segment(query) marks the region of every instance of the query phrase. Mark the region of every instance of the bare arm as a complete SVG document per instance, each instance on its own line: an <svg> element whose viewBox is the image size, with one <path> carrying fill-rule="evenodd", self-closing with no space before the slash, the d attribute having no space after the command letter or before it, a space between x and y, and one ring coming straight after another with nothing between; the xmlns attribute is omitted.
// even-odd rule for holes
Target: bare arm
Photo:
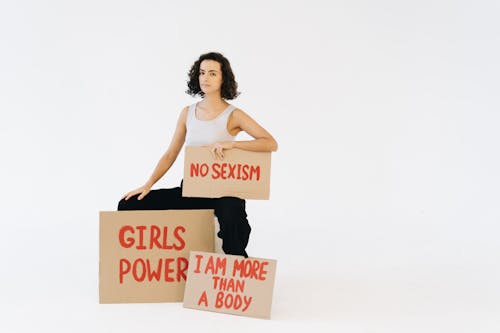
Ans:
<svg viewBox="0 0 500 333"><path fill-rule="evenodd" d="M162 156L152 174L146 184L152 186L167 172L175 161L178 156L181 149L184 143L186 134L186 124L187 108L184 108L181 113L178 119L175 131L171 142L166 152Z"/></svg>
<svg viewBox="0 0 500 333"><path fill-rule="evenodd" d="M186 132L187 106L181 112L179 116L174 134L170 144L166 152L162 156L158 162L152 174L146 183L142 186L122 196L127 200L132 196L141 193L138 199L141 200L150 191L152 186L168 171L175 161L185 141Z"/></svg>
<svg viewBox="0 0 500 333"><path fill-rule="evenodd" d="M277 151L278 145L276 141L270 133L261 126L253 119L251 117L241 110L235 110L232 115L234 119L234 123L236 127L243 131L244 131L254 138L254 140L244 141L233 141L233 148L237 148L245 150L261 152L268 152Z"/></svg>
<svg viewBox="0 0 500 333"><path fill-rule="evenodd" d="M261 126L252 118L240 109L236 109L231 115L229 122L229 126L232 133L233 130L240 131L244 131L254 138L254 140L220 142L209 146L209 147L215 159L221 159L224 157L223 150L226 149L238 148L243 150L259 152L270 152L277 151L278 146L277 142L270 133Z"/></svg>

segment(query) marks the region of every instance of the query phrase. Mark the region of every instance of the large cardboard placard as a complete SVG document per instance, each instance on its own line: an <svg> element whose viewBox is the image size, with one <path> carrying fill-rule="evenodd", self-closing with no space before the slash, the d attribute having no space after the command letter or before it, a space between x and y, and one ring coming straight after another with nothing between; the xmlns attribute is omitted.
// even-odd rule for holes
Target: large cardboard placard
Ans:
<svg viewBox="0 0 500 333"><path fill-rule="evenodd" d="M270 185L271 152L251 152L238 149L224 150L224 160L215 160L207 147L203 147L187 146L185 150L185 156L183 186L183 191L182 195L186 197L199 197L216 198L226 196L232 196L247 199L269 199Z"/></svg>
<svg viewBox="0 0 500 333"><path fill-rule="evenodd" d="M214 215L213 210L146 210L144 211L118 211L100 212L100 231L99 250L100 254L99 271L99 303L154 302L181 302L183 297L190 250L213 251L214 247Z"/></svg>
<svg viewBox="0 0 500 333"><path fill-rule="evenodd" d="M186 283L183 307L253 317L269 319L270 317L276 265L276 260L219 254L196 251L191 251L187 279Z"/></svg>

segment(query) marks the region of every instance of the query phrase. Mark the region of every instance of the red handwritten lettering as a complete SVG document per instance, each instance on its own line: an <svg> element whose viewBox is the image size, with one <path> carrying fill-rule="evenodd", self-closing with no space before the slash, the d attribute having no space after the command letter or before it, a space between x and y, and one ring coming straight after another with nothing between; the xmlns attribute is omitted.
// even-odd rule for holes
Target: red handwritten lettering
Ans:
<svg viewBox="0 0 500 333"><path fill-rule="evenodd" d="M166 258L165 261L165 281L169 282L173 282L174 280L171 276L170 278L170 273L174 272L174 269L170 267L170 265L174 260L174 258Z"/></svg>
<svg viewBox="0 0 500 333"><path fill-rule="evenodd" d="M220 172L221 174L220 167L221 167L220 164L216 163L215 162L212 166L212 176L210 176L214 179L216 179L220 178Z"/></svg>
<svg viewBox="0 0 500 333"><path fill-rule="evenodd" d="M148 274L148 281L153 281L151 280L155 279L158 281L160 280L161 274L161 270L163 261L160 259L156 268L156 270L150 266L148 262L147 276Z"/></svg>
<svg viewBox="0 0 500 333"><path fill-rule="evenodd" d="M132 272L133 276L136 281L141 282L145 279L146 275L146 265L143 259L138 259L134 261L132 268ZM139 269L138 267L140 264L141 268L140 274L138 273Z"/></svg>
<svg viewBox="0 0 500 333"><path fill-rule="evenodd" d="M188 263L189 263L187 259L183 257L179 257L177 261L177 274L176 279L177 277L177 281L186 280L186 272L188 268Z"/></svg>
<svg viewBox="0 0 500 333"><path fill-rule="evenodd" d="M205 163L202 163L201 165L198 163L191 163L190 168L190 176L193 177L197 177L201 176L204 177L208 174L209 170L209 166Z"/></svg>
<svg viewBox="0 0 500 333"><path fill-rule="evenodd" d="M130 231L128 232L134 233L134 229L132 226L126 225L119 230L119 241L121 246L125 248L129 248L133 246L134 242L134 238L130 237L129 237L125 239L125 232Z"/></svg>
<svg viewBox="0 0 500 333"><path fill-rule="evenodd" d="M213 287L213 289L216 289L224 291L240 292L244 292L245 280L236 280L232 278L226 278L217 276L213 276L212 278L214 282Z"/></svg>
<svg viewBox="0 0 500 333"><path fill-rule="evenodd" d="M185 246L185 242L180 233L185 233L186 230L185 227L181 226L177 226L174 230L174 236L179 243L178 245L174 244L174 248L177 250L182 250Z"/></svg>
<svg viewBox="0 0 500 333"><path fill-rule="evenodd" d="M252 176L256 174L256 180L258 181L260 178L260 166L250 166L250 180L252 180Z"/></svg>
<svg viewBox="0 0 500 333"><path fill-rule="evenodd" d="M162 248L162 246L160 242L157 240L160 238L161 234L161 229L157 226L152 224L151 229L150 245L149 248L151 249L153 248L153 244L157 246L158 248Z"/></svg>
<svg viewBox="0 0 500 333"><path fill-rule="evenodd" d="M139 245L135 248L140 249L146 249L146 247L144 244L144 231L148 227L140 225L142 226L136 226L136 228L139 232Z"/></svg>
<svg viewBox="0 0 500 333"><path fill-rule="evenodd" d="M190 177L206 177L211 169L211 178L215 180L220 179L224 180L231 179L247 181L259 181L261 177L261 169L259 165L240 164L222 163L213 163L210 170L209 166L205 163L201 164L197 163L190 163Z"/></svg>
<svg viewBox="0 0 500 333"><path fill-rule="evenodd" d="M190 166L190 177L198 177L199 175L199 164L197 163L191 163Z"/></svg>
<svg viewBox="0 0 500 333"><path fill-rule="evenodd" d="M200 297L200 298L198 302L198 307L203 302L206 308L208 306L208 302L206 292L205 290Z"/></svg>
<svg viewBox="0 0 500 333"><path fill-rule="evenodd" d="M261 280L265 280L267 272L264 267L270 263L266 261L262 262L258 260L244 259L238 260L237 258L234 262L232 276L234 277L239 271L239 276L242 278L247 278Z"/></svg>
<svg viewBox="0 0 500 333"><path fill-rule="evenodd" d="M228 167L229 167L228 178L233 179L237 178L235 176L235 170L237 166L238 165L233 165L229 164Z"/></svg>
<svg viewBox="0 0 500 333"><path fill-rule="evenodd" d="M186 279L186 273L188 266L188 259L183 257L178 257L176 258L161 258L157 260L144 259L140 258L136 259L131 263L128 259L122 258L119 261L119 280L120 284L124 284L125 277L131 273L131 277L133 281L139 282L154 281L152 280L160 281L162 277L165 282L179 282ZM175 278L171 275L175 274Z"/></svg>
<svg viewBox="0 0 500 333"><path fill-rule="evenodd" d="M120 284L122 284L124 275L128 274L130 272L131 266L130 262L128 260L124 259L120 259L119 264L119 278Z"/></svg>
<svg viewBox="0 0 500 333"><path fill-rule="evenodd" d="M215 307L216 308L221 308L223 305L224 304L223 300L224 294L223 292L218 292L216 296Z"/></svg>
<svg viewBox="0 0 500 333"><path fill-rule="evenodd" d="M202 272L200 270L201 259L203 258L203 255L195 255L196 261L196 267L194 271L194 273L198 273Z"/></svg>
<svg viewBox="0 0 500 333"><path fill-rule="evenodd" d="M240 176L241 168L241 164L236 165L238 166L237 175L238 175L237 178L239 181L241 178L241 174Z"/></svg>
<svg viewBox="0 0 500 333"><path fill-rule="evenodd" d="M242 174L242 180L247 180L249 178L248 173L249 165L245 164L246 165L243 165L242 172L243 176Z"/></svg>
<svg viewBox="0 0 500 333"><path fill-rule="evenodd" d="M227 309L239 310L241 307L241 311L244 312L247 310L251 303L253 297L250 297L238 294L234 295L230 293L225 294L224 292L220 291L216 294L215 308L219 309L223 307Z"/></svg>
<svg viewBox="0 0 500 333"><path fill-rule="evenodd" d="M226 267L226 258L221 258L217 257L214 263L214 257L210 256L207 263L204 274L210 273L215 275L218 274L225 275ZM219 271L220 270L223 272L219 273Z"/></svg>
<svg viewBox="0 0 500 333"><path fill-rule="evenodd" d="M135 248L139 250L151 249L156 248L170 250L170 249L183 250L186 244L183 235L186 231L185 226L176 226L173 230L173 236L174 240L172 244L168 241L172 242L172 236L168 231L173 229L165 225L162 230L158 225L144 226L145 225L138 226L133 226L127 225L120 228L118 235L118 239L121 247L126 248L132 248L135 244ZM132 236L125 237L130 234Z"/></svg>

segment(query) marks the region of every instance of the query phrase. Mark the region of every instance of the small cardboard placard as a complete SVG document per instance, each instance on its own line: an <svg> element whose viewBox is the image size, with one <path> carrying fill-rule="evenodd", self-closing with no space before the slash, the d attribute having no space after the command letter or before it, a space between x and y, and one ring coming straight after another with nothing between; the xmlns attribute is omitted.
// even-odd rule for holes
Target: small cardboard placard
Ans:
<svg viewBox="0 0 500 333"><path fill-rule="evenodd" d="M270 317L276 265L276 260L219 254L196 251L191 251L187 279L185 289L183 307L237 315L269 319Z"/></svg>
<svg viewBox="0 0 500 333"><path fill-rule="evenodd" d="M224 160L215 160L207 147L203 147L187 146L185 150L185 156L183 186L182 196L187 197L197 197L216 198L226 196L238 197L244 199L261 199L268 200L270 195L270 182L271 152L253 152L236 149L224 150Z"/></svg>
<svg viewBox="0 0 500 333"><path fill-rule="evenodd" d="M213 251L214 247L214 215L213 210L145 210L141 211L118 211L100 212L100 218L99 251L100 255L99 268L99 303L154 302L181 302L183 298L186 277L189 260L189 254L190 250Z"/></svg>

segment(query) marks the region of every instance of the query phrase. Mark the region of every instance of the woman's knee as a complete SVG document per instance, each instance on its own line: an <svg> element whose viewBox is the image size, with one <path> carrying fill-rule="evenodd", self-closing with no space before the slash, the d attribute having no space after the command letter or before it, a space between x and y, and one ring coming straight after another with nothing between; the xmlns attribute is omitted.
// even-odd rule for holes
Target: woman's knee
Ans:
<svg viewBox="0 0 500 333"><path fill-rule="evenodd" d="M219 220L236 219L246 219L247 215L245 209L245 201L239 198L233 197L223 197L218 199L217 198L217 203L215 207L215 214Z"/></svg>
<svg viewBox="0 0 500 333"><path fill-rule="evenodd" d="M135 203L137 200L138 195L132 197L127 200L123 199L120 200L118 204L118 211L125 210L133 210L135 206Z"/></svg>

